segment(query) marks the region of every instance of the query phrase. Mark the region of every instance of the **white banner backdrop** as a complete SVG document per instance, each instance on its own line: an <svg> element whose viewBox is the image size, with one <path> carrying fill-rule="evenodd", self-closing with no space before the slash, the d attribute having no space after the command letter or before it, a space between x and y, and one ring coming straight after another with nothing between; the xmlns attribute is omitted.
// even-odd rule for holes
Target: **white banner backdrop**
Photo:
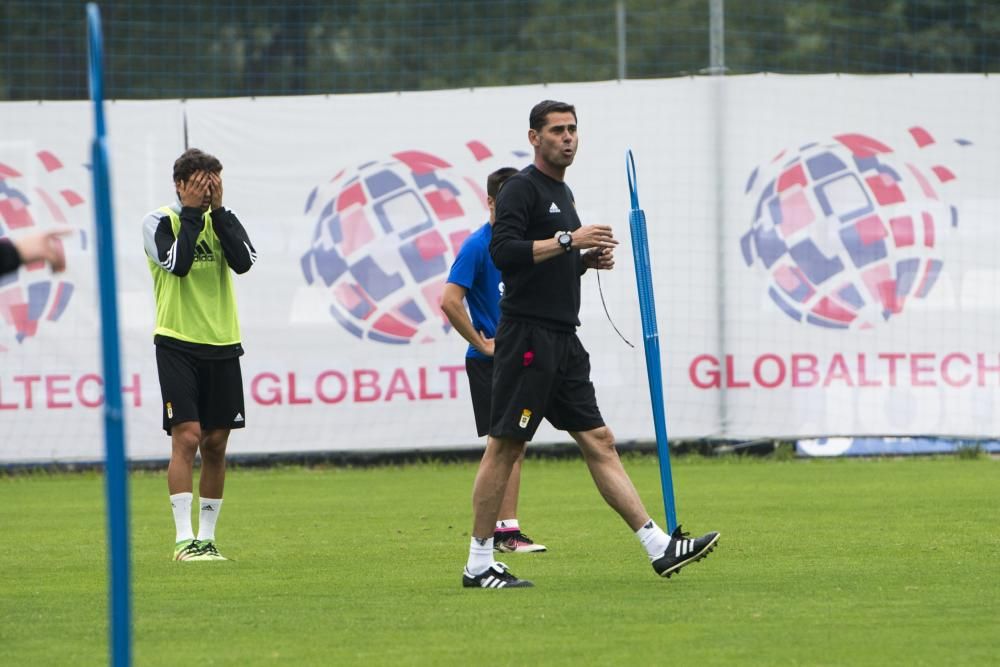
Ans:
<svg viewBox="0 0 1000 667"><path fill-rule="evenodd" d="M246 354L243 358L248 428L233 434L231 453L454 448L477 444L464 371L464 340L447 328L436 302L460 240L485 221L484 178L495 168L528 164L527 117L532 104L549 97L577 104L582 146L567 176L584 223L610 222L621 241L616 269L600 277L607 309L634 349L622 342L607 321L594 272L584 275L581 338L590 351L601 411L620 440L653 438L628 224L624 152L630 146L636 153L641 201L647 213L671 437L796 437L834 435L994 435L1000 352L992 337L1000 310L995 264L1000 93L995 79L970 76L874 77L781 77L760 75L371 95L115 103L108 108L130 458L167 458L152 343L153 300L139 224L146 211L172 200L171 164L187 142L223 160L226 205L236 211L258 249L259 263L236 281ZM81 230L68 244L70 269L61 276L23 269L0 286L0 462L97 459L102 455L99 331L92 246L93 219L88 160L91 114L85 103L0 104L0 223L11 236L26 229L23 201L35 225L53 224L61 216ZM567 435L543 427L536 442L567 441Z"/></svg>
<svg viewBox="0 0 1000 667"><path fill-rule="evenodd" d="M0 103L0 229L8 237L59 223L78 230L66 239L67 270L53 276L46 267L28 267L0 279L0 462L94 460L104 457L103 391L90 150L93 124L91 104L82 102L50 103ZM159 399L150 325L154 317L149 274L143 254L139 223L143 212L171 193L171 163L183 149L183 105L178 101L118 102L107 105L114 209L124 398L131 456L169 456L163 440L151 445L149 434L156 422Z"/></svg>

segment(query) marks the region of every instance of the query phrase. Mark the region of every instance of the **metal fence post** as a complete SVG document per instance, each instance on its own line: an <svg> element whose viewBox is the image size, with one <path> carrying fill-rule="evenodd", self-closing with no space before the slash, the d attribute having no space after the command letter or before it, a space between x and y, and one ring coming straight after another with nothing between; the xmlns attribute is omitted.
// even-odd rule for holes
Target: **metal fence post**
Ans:
<svg viewBox="0 0 1000 667"><path fill-rule="evenodd" d="M713 78L713 158L716 174L716 192L714 210L717 244L717 260L718 264L717 279L717 343L718 357L723 368L729 369L725 363L727 348L727 275L726 202L725 153L726 149L725 134L725 51L724 0L709 0L710 8L709 39L709 67L707 71ZM718 411L719 427L719 436L725 437L729 430L727 381L720 382Z"/></svg>
<svg viewBox="0 0 1000 667"><path fill-rule="evenodd" d="M616 9L617 58L618 72L617 77L619 81L624 80L627 74L626 65L627 50L626 45L626 10L624 0L617 0Z"/></svg>

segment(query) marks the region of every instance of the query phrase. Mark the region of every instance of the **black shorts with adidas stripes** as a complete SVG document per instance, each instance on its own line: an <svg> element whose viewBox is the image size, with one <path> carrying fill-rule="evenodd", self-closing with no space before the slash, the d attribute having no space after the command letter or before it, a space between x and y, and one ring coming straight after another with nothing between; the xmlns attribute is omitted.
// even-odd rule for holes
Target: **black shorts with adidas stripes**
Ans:
<svg viewBox="0 0 1000 667"><path fill-rule="evenodd" d="M236 429L245 427L245 407L240 360L238 356L223 358L205 358L176 347L158 342L156 346L156 357L162 400L163 429L170 435L173 425L190 421L198 421L203 431L218 429Z"/></svg>
<svg viewBox="0 0 1000 667"><path fill-rule="evenodd" d="M565 332L502 317L496 333L490 426L490 436L526 441L531 440L543 417L559 430L582 433L605 425L597 404L594 387L590 379L590 364L589 355L574 332Z"/></svg>

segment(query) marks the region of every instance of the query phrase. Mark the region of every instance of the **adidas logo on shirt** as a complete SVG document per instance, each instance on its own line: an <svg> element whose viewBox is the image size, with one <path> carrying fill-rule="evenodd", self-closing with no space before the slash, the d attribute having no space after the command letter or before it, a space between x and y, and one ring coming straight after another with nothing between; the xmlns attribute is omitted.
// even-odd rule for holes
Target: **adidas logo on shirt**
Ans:
<svg viewBox="0 0 1000 667"><path fill-rule="evenodd" d="M549 209L549 213L560 213L561 211L558 207L555 202L552 202Z"/></svg>
<svg viewBox="0 0 1000 667"><path fill-rule="evenodd" d="M237 414L233 421L236 422L242 422L245 420L244 419L241 413L237 413Z"/></svg>
<svg viewBox="0 0 1000 667"><path fill-rule="evenodd" d="M200 243L196 244L194 251L194 261L199 262L208 262L216 260L208 244L203 239Z"/></svg>

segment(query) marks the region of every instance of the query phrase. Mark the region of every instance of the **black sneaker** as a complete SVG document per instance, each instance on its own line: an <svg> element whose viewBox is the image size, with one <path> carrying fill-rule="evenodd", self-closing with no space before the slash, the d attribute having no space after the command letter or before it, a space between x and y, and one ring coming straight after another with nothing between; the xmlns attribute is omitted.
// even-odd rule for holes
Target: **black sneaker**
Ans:
<svg viewBox="0 0 1000 667"><path fill-rule="evenodd" d="M697 561L707 556L715 547L720 537L719 532L712 532L694 539L687 539L688 533L681 532L681 528L679 524L672 534L665 553L658 558L652 560L652 565L657 574L668 578L686 565Z"/></svg>
<svg viewBox="0 0 1000 667"><path fill-rule="evenodd" d="M469 588L488 588L492 589L520 587L534 587L531 581L519 579L511 573L506 565L500 562L495 562L492 566L482 573L477 575L472 575L466 568L463 572L462 586Z"/></svg>

